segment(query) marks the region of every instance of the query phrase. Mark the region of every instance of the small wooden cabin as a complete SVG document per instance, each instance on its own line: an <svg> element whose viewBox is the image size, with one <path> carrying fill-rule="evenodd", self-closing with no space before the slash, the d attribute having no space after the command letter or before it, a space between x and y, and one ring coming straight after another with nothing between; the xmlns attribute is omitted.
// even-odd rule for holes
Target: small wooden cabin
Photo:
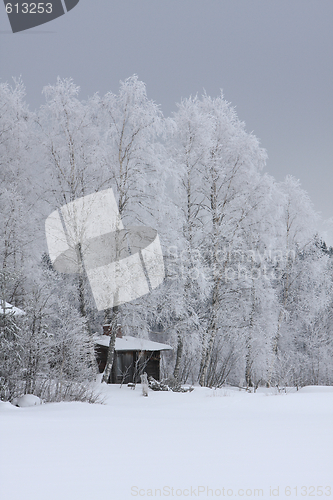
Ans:
<svg viewBox="0 0 333 500"><path fill-rule="evenodd" d="M140 382L140 375L145 372L156 380L160 380L160 369L161 351L172 350L171 346L153 341L130 336L122 336L119 329L116 339L114 359L111 373L109 383L136 383ZM107 332L103 335L95 338L95 349L99 372L103 373L106 365L108 348L110 339Z"/></svg>

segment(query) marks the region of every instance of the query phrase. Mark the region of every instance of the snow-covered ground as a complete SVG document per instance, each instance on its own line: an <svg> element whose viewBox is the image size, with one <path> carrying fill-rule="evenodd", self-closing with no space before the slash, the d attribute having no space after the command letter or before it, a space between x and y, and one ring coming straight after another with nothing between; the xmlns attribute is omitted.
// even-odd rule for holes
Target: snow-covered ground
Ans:
<svg viewBox="0 0 333 500"><path fill-rule="evenodd" d="M55 403L18 409L9 403L0 403L0 498L6 500L125 500L135 498L216 498L220 497L271 498L333 497L333 388L308 387L296 392L277 394L266 389L252 395L234 388L214 390L199 388L190 393L150 392L148 398L142 397L139 385L133 390L125 386L104 386L106 400L104 405L80 403Z"/></svg>

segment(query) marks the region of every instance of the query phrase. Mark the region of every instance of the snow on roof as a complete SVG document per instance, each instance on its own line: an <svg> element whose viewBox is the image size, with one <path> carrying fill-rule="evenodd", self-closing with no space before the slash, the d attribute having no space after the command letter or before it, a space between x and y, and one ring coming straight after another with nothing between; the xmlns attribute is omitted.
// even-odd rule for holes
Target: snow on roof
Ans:
<svg viewBox="0 0 333 500"><path fill-rule="evenodd" d="M115 351L153 351L170 350L173 348L169 345L145 339L129 336L124 336L121 338L116 337ZM95 336L95 343L99 345L108 347L109 345L110 337L106 335L100 336Z"/></svg>
<svg viewBox="0 0 333 500"><path fill-rule="evenodd" d="M13 313L15 317L16 316L25 315L26 313L22 310L6 302L5 303L5 308L3 308L3 303L1 300L0 305L0 314L4 314Z"/></svg>

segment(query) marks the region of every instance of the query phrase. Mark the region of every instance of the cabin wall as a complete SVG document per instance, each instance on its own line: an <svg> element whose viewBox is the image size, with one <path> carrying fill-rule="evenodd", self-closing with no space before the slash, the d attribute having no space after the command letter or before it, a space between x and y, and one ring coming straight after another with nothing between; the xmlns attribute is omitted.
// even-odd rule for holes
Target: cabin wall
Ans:
<svg viewBox="0 0 333 500"><path fill-rule="evenodd" d="M99 373L103 373L104 372L107 360L107 356L108 348L103 346L96 345L95 348L95 355L99 371Z"/></svg>
<svg viewBox="0 0 333 500"><path fill-rule="evenodd" d="M148 377L151 376L156 380L160 380L160 351L115 351L115 353L113 365L109 383L122 383L126 384L131 382L140 383L140 376L143 372L147 373ZM103 346L96 346L95 350L98 367L100 373L103 373L106 365L108 348Z"/></svg>
<svg viewBox="0 0 333 500"><path fill-rule="evenodd" d="M148 377L151 376L156 380L159 381L160 379L160 351L156 351L152 352L147 351L146 354L145 352L146 356L147 363L144 370L147 374Z"/></svg>

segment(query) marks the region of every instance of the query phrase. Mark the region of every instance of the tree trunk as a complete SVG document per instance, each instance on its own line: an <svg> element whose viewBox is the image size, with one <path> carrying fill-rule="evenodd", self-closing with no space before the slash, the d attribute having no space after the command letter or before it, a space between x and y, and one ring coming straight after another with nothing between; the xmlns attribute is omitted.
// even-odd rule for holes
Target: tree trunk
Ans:
<svg viewBox="0 0 333 500"><path fill-rule="evenodd" d="M76 248L78 263L79 261L80 272L78 276L78 284L79 306L79 310L81 315L85 320L86 325L88 334L91 334L90 322L89 321L86 311L85 290L84 292L85 282L85 271L83 263L83 256L82 252L81 243L79 243Z"/></svg>
<svg viewBox="0 0 333 500"><path fill-rule="evenodd" d="M205 386L208 367L211 356L211 355L216 334L216 329L215 324L210 323L212 324L211 325L208 332L208 336L209 338L207 347L204 348L202 356L201 369L201 371L199 381L200 386Z"/></svg>
<svg viewBox="0 0 333 500"><path fill-rule="evenodd" d="M250 337L247 342L246 349L246 358L245 377L247 389L250 387L253 387L252 376L252 369L251 350Z"/></svg>
<svg viewBox="0 0 333 500"><path fill-rule="evenodd" d="M210 171L212 182L210 189L210 208L212 220L213 245L212 247L214 251L213 256L213 287L211 313L211 317L207 331L208 337L208 342L206 346L204 346L201 364L201 371L199 381L200 386L204 386L206 382L206 376L217 331L217 324L219 301L219 284L221 277L221 273L220 264L218 260L219 238L219 226L221 218L218 208L218 192L216 178L216 167L214 163L214 153L212 153L212 158L213 162Z"/></svg>
<svg viewBox="0 0 333 500"><path fill-rule="evenodd" d="M254 319L256 303L255 286L254 280L252 279L251 295L252 303L249 325L249 334L246 340L246 358L245 377L247 388L253 387L252 372L253 361L252 356L252 345L253 335ZM255 262L251 258L251 266L253 269Z"/></svg>
<svg viewBox="0 0 333 500"><path fill-rule="evenodd" d="M273 375L273 371L275 362L278 356L278 344L280 336L280 330L282 322L284 315L282 308L279 313L278 323L277 325L277 329L273 342L273 350L271 357L271 361L269 369L268 380L266 386L269 388L271 385L271 383Z"/></svg>
<svg viewBox="0 0 333 500"><path fill-rule="evenodd" d="M176 380L180 379L179 378L180 366L183 349L183 341L181 336L178 332L177 350L176 357L176 361L173 375Z"/></svg>
<svg viewBox="0 0 333 500"><path fill-rule="evenodd" d="M206 382L206 377L209 363L217 331L217 324L216 317L217 319L218 297L218 280L215 276L215 283L213 292L212 305L212 316L209 325L207 333L208 339L208 344L204 348L202 354L201 367L199 381L199 385L204 386Z"/></svg>
<svg viewBox="0 0 333 500"><path fill-rule="evenodd" d="M112 316L111 323L106 324L110 324L111 330L110 341L108 349L107 360L105 368L102 379L102 382L108 383L109 381L112 369L114 358L115 345L117 333L118 317L118 306L114 306L112 310ZM108 314L105 315L108 316Z"/></svg>

